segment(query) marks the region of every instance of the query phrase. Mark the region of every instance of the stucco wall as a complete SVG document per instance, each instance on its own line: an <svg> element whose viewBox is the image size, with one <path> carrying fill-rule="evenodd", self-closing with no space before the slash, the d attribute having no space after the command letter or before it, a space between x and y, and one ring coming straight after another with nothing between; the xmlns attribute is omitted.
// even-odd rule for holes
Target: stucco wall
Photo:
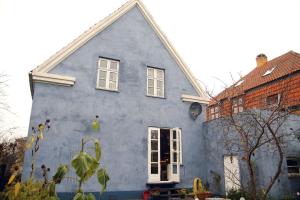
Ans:
<svg viewBox="0 0 300 200"><path fill-rule="evenodd" d="M222 124L224 123L220 123L220 119L205 122L203 128L205 133L204 142L205 146L205 150L207 157L207 175L211 188L211 192L225 194L224 187L224 166L223 162L224 158L224 155L229 154L229 152L225 150L224 145L223 129ZM275 172L278 160L277 154L271 153L269 149L264 149L264 150L256 152L254 157L256 165L257 180L259 185L266 185ZM283 160L283 172L273 187L270 194L275 198L279 198L284 195L291 194L295 195L296 191L299 190L300 178L288 178L286 160ZM295 137L291 136L288 142L287 148L285 150L285 156L300 156L300 143ZM291 115L283 126L282 128L290 131L290 128L296 130L300 128L300 117L296 115ZM240 169L241 181L243 185L247 185L248 181L249 181L248 176L249 177L246 164L242 159L242 155L239 155L240 159L239 160ZM220 186L218 187L213 178L214 176L211 172L211 170L215 172L221 176ZM233 134L233 130L229 131Z"/></svg>
<svg viewBox="0 0 300 200"><path fill-rule="evenodd" d="M37 125L47 118L51 119L51 131L47 133L38 153L37 166L45 164L52 169L51 174L60 163L68 163L75 152L79 151L79 144L82 137L89 136L100 138L103 152L101 163L108 171L110 178L107 189L109 191L133 191L145 189L147 180L147 141L148 127L152 126L157 127L182 128L183 165L181 169L181 181L178 187L192 187L193 178L197 176L205 177L205 152L202 138L203 132L201 125L204 120L204 112L195 121L190 117L188 112L190 104L182 102L180 98L182 94L196 95L195 91L189 82L137 8L135 7L72 54L50 72L53 73L77 77L74 87L66 87L47 84L36 83L34 87L34 93L30 123L30 127ZM96 69L99 56L108 57L120 60L119 75L119 92L112 92L95 89L96 85ZM165 69L165 98L146 97L146 72L147 66L153 66ZM95 115L100 115L101 131L95 134L90 128L91 122ZM93 178L83 186L89 191L100 191L100 187L95 178ZM72 182L64 182L58 187L58 191L72 191L76 190L76 184ZM28 179L30 168L30 152L26 151L23 177ZM75 176L74 171L69 174Z"/></svg>

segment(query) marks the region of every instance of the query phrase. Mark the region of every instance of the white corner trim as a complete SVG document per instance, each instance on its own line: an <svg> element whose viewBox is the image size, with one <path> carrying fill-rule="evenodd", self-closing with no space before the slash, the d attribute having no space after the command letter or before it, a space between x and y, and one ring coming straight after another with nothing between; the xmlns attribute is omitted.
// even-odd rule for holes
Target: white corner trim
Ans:
<svg viewBox="0 0 300 200"><path fill-rule="evenodd" d="M32 78L33 82L38 82L54 84L66 86L73 86L75 83L75 77L64 76L60 75L50 74L46 73L32 72Z"/></svg>
<svg viewBox="0 0 300 200"><path fill-rule="evenodd" d="M185 95L183 94L181 97L182 101L187 102L196 102L204 104L209 104L210 100L208 98L198 97L200 96Z"/></svg>

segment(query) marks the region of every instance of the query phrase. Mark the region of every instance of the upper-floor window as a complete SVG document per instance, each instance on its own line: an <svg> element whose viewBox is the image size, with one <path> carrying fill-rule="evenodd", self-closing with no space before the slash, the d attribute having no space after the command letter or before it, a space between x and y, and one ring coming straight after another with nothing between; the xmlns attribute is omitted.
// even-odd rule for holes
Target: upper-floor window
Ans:
<svg viewBox="0 0 300 200"><path fill-rule="evenodd" d="M266 99L266 103L268 107L273 106L279 105L278 104L280 100L280 94L273 94L275 95L268 96Z"/></svg>
<svg viewBox="0 0 300 200"><path fill-rule="evenodd" d="M243 112L244 108L243 103L243 98L241 97L236 97L238 98L234 98L232 101L232 109L233 113L236 113Z"/></svg>
<svg viewBox="0 0 300 200"><path fill-rule="evenodd" d="M160 97L164 97L164 70L150 67L148 67L147 70L147 95L149 96Z"/></svg>
<svg viewBox="0 0 300 200"><path fill-rule="evenodd" d="M210 118L211 120L216 119L220 117L220 107L218 106L214 106L210 108L209 109L210 114L209 112Z"/></svg>
<svg viewBox="0 0 300 200"><path fill-rule="evenodd" d="M105 58L100 58L98 62L97 77L97 86L95 86L99 89L109 90L116 91L118 90L118 81L119 65L119 61Z"/></svg>
<svg viewBox="0 0 300 200"><path fill-rule="evenodd" d="M300 157L296 157L294 158L288 157L286 160L287 163L288 173L289 176L300 176Z"/></svg>

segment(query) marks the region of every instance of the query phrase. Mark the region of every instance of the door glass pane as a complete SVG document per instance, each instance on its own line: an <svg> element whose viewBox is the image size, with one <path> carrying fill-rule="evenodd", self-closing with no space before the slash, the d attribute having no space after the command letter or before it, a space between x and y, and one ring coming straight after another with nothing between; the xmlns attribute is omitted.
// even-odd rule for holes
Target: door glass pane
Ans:
<svg viewBox="0 0 300 200"><path fill-rule="evenodd" d="M175 153L177 152L173 153L173 162L177 162L177 153Z"/></svg>
<svg viewBox="0 0 300 200"><path fill-rule="evenodd" d="M174 139L178 138L176 136L176 130L173 130L173 139Z"/></svg>
<svg viewBox="0 0 300 200"><path fill-rule="evenodd" d="M151 150L158 150L158 141L156 141L152 140L151 143Z"/></svg>
<svg viewBox="0 0 300 200"><path fill-rule="evenodd" d="M173 165L173 174L177 174L177 165Z"/></svg>
<svg viewBox="0 0 300 200"><path fill-rule="evenodd" d="M107 60L105 60L101 59L100 62L100 67L103 68L107 69Z"/></svg>
<svg viewBox="0 0 300 200"><path fill-rule="evenodd" d="M175 150L176 152L177 148L177 142L173 141L173 150Z"/></svg>
<svg viewBox="0 0 300 200"><path fill-rule="evenodd" d="M151 164L151 174L158 174L158 164Z"/></svg>
<svg viewBox="0 0 300 200"><path fill-rule="evenodd" d="M158 131L156 130L151 130L151 139L158 139Z"/></svg>
<svg viewBox="0 0 300 200"><path fill-rule="evenodd" d="M158 152L151 152L151 162L158 162Z"/></svg>
<svg viewBox="0 0 300 200"><path fill-rule="evenodd" d="M115 61L111 61L110 68L110 69L117 70L117 62Z"/></svg>

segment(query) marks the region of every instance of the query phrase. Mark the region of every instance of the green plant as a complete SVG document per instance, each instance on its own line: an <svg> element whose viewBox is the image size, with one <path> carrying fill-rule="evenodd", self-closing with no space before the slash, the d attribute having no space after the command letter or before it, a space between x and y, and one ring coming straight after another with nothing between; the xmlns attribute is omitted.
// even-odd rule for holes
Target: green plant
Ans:
<svg viewBox="0 0 300 200"><path fill-rule="evenodd" d="M94 138L86 138L88 139L83 138L81 141L81 148L80 152L76 155L74 157L71 162L72 167L75 169L76 174L78 177L78 187L77 192L73 199L74 200L94 200L95 198L93 194L85 194L82 190L82 184L91 178L96 172L97 170L97 175L98 181L102 187L102 192L105 191L107 182L109 181L109 177L105 169L101 167L99 162L101 157L101 149L100 145L99 140L98 140ZM85 144L89 142L89 141L93 141L94 142L94 146L95 156L93 156L84 151Z"/></svg>

